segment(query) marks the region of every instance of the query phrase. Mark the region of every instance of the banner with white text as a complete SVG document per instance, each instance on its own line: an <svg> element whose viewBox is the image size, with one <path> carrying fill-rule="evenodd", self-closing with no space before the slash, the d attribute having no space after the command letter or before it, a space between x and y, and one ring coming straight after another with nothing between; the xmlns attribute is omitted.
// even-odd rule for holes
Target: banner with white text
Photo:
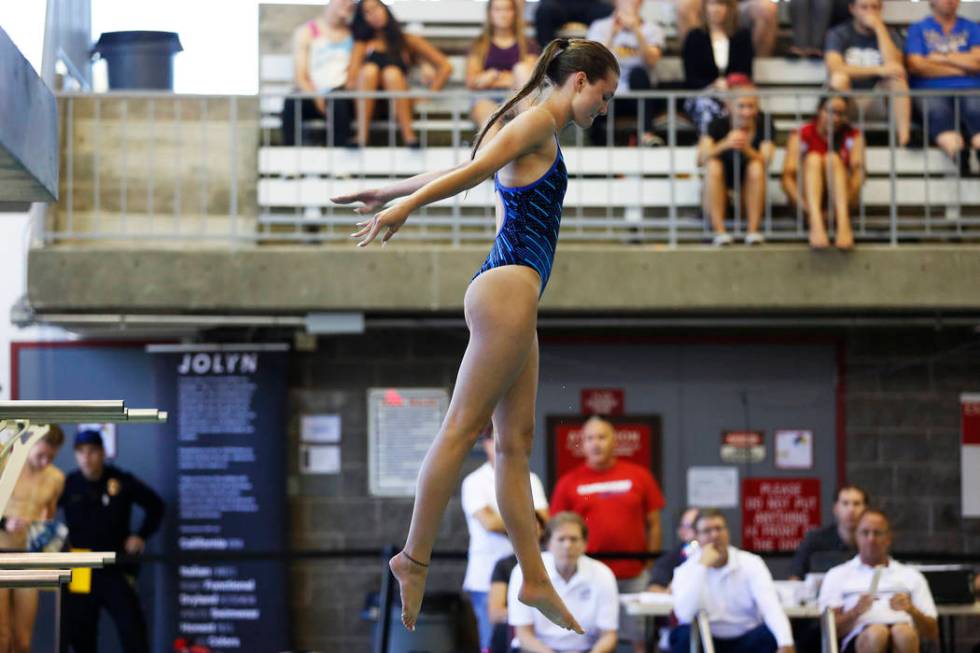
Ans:
<svg viewBox="0 0 980 653"><path fill-rule="evenodd" d="M172 494L178 498L174 517L168 521L172 549L180 560L169 575L172 614L164 623L170 626L157 629L172 651L203 653L285 650L289 646L284 562L280 559L246 559L245 554L282 552L285 542L285 395L287 355L282 345L229 345L157 346L147 348L154 354L159 408L168 411L166 464L172 466Z"/></svg>

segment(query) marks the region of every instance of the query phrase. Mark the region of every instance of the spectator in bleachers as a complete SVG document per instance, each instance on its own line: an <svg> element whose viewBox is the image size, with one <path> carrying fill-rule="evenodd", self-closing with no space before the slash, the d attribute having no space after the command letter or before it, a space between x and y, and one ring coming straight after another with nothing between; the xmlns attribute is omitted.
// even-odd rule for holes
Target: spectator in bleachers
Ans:
<svg viewBox="0 0 980 653"><path fill-rule="evenodd" d="M856 532L858 555L851 560L830 570L822 582L818 602L822 610L830 607L834 612L838 636L842 638L841 652L882 653L890 650L896 653L917 653L920 649L920 639L938 639L937 612L929 586L922 573L891 558L892 535L887 517L880 511L869 509L861 517Z"/></svg>
<svg viewBox="0 0 980 653"><path fill-rule="evenodd" d="M703 5L702 25L690 30L683 42L682 53L686 88L693 90L722 92L729 88L726 79L729 74L740 74L751 79L754 55L754 49L749 30L737 27L737 0L707 0ZM685 100L684 111L695 122L699 134L704 134L712 120L723 115L725 110L724 103L716 97L699 95Z"/></svg>
<svg viewBox="0 0 980 653"><path fill-rule="evenodd" d="M558 593L585 631L583 635L558 627L538 611L520 602L517 597L523 581L522 572L519 566L514 569L509 586L508 606L509 622L515 628L522 652L551 653L612 653L616 648L619 611L619 598L614 574L606 565L585 555L588 532L585 522L579 515L569 512L560 512L552 517L546 528L547 550L542 557L549 576Z"/></svg>
<svg viewBox="0 0 980 653"><path fill-rule="evenodd" d="M829 28L847 19L847 0L789 0L789 10L794 42L789 48L791 58L804 57L808 58L823 59L825 39Z"/></svg>
<svg viewBox="0 0 980 653"><path fill-rule="evenodd" d="M885 25L882 14L882 0L850 0L849 7L853 19L834 28L827 34L825 60L828 70L831 88L838 91L876 91L874 96L857 96L852 99L852 106L860 107L865 118L876 120L888 120L890 105L894 106L898 144L903 147L910 142L911 100L907 93L909 88L903 61L901 37ZM887 93L897 94L892 105Z"/></svg>
<svg viewBox="0 0 980 653"><path fill-rule="evenodd" d="M608 16L612 13L613 7L603 0L540 0L535 15L536 40L544 47L557 36L558 32L563 25L575 22L589 25L594 21Z"/></svg>
<svg viewBox="0 0 980 653"><path fill-rule="evenodd" d="M470 90L492 90L503 91L498 98L479 98L471 108L471 118L478 127L482 125L510 91L521 88L530 77L538 52L537 44L526 37L526 29L518 0L491 0L487 4L487 19L482 33L474 42L470 50L467 62L466 85Z"/></svg>
<svg viewBox="0 0 980 653"><path fill-rule="evenodd" d="M980 151L980 93L975 93L980 87L980 25L957 15L960 0L930 0L932 15L910 26L905 46L912 89L974 90L974 92L958 98L960 124L956 124L956 106L952 96L942 97L917 98L917 103L927 123L928 135L946 154L955 160L957 154L967 147ZM967 142L960 131L961 127L966 131Z"/></svg>
<svg viewBox="0 0 980 653"><path fill-rule="evenodd" d="M629 91L649 91L655 87L654 69L661 56L665 41L663 30L653 21L644 21L640 13L642 0L615 0L613 15L594 21L589 28L587 38L604 44L617 58L621 71L617 94ZM663 143L650 129L656 108L656 101L649 99L643 101L643 123L638 141L645 145L658 145ZM617 98L611 111L614 117L639 115L639 102L634 99ZM596 118L590 130L590 136L593 143L606 143L607 117L603 115Z"/></svg>
<svg viewBox="0 0 980 653"><path fill-rule="evenodd" d="M447 57L421 36L403 32L388 6L379 0L360 0L354 14L352 29L355 40L347 86L358 91L407 91L409 66L418 61L428 62L436 71L430 85L430 90L437 91L444 87L452 72L452 67ZM406 97L393 100L395 116L404 144L409 147L418 147L419 143L412 122L412 101ZM365 98L357 101L357 145L362 147L367 144L370 125L377 99Z"/></svg>
<svg viewBox="0 0 980 653"><path fill-rule="evenodd" d="M863 135L848 122L848 103L845 97L829 95L820 99L815 118L790 134L786 147L782 179L782 187L791 205L801 207L809 220L809 241L812 248L821 249L829 246L824 208L829 196L836 222L835 246L841 249L853 249L853 234L850 217L850 209L858 204L865 177L864 165L865 147Z"/></svg>
<svg viewBox="0 0 980 653"><path fill-rule="evenodd" d="M804 580L807 574L813 572L822 573L841 562L841 555L850 557L855 549L855 532L859 519L868 505L868 495L862 488L852 485L846 485L839 488L833 508L834 523L807 533L794 555L790 569L790 580Z"/></svg>
<svg viewBox="0 0 980 653"><path fill-rule="evenodd" d="M733 0L730 12L733 26L737 24L749 31L755 53L761 56L770 56L773 51L778 30L778 5L771 0L741 0L736 4ZM702 15L705 10L705 0L677 0L677 20L678 38L683 42L691 31L703 25ZM718 68L725 68L720 63Z"/></svg>
<svg viewBox="0 0 980 653"><path fill-rule="evenodd" d="M696 540L696 533L695 526L699 513L697 508L689 507L682 514L677 527L676 533L678 541L677 545L670 551L658 558L650 574L648 591L666 593L670 591L674 570L686 561L691 549L691 542Z"/></svg>
<svg viewBox="0 0 980 653"><path fill-rule="evenodd" d="M734 202L740 202L747 218L746 245L759 245L765 241L759 230L765 208L768 169L775 147L773 141L773 127L770 119L759 108L759 100L754 87L746 78L729 81L729 86L733 94L729 100L727 115L717 118L710 123L698 146L698 164L704 168L704 209L711 221L714 232L713 245L726 247L734 241L726 229L725 220L730 200L730 193L734 193Z"/></svg>
<svg viewBox="0 0 980 653"><path fill-rule="evenodd" d="M615 429L609 421L599 417L592 417L583 424L582 440L585 462L559 478L551 498L551 514L569 510L582 516L590 529L589 552L610 552L645 553L659 551L661 546L660 513L665 504L659 485L648 468L615 456ZM607 563L614 573L621 593L643 592L648 586L646 574L647 562L636 559L616 559ZM622 639L633 642L635 651L644 651L642 620L623 613L619 620Z"/></svg>
<svg viewBox="0 0 980 653"><path fill-rule="evenodd" d="M690 630L698 612L704 610L709 622L715 649L719 653L790 653L795 649L789 621L781 604L769 569L759 556L730 546L729 533L724 515L716 509L703 509L697 518L696 527L699 550L675 571L672 587L674 598L674 612L680 624L670 634L671 650L675 653L687 653L690 649Z"/></svg>
<svg viewBox="0 0 980 653"><path fill-rule="evenodd" d="M293 145L297 142L319 144L318 139L303 134L302 122L327 117L330 128L328 145L346 145L349 139L353 112L353 102L348 99L332 99L328 113L327 96L331 91L342 90L347 82L352 51L354 45L350 25L355 6L354 0L330 0L321 15L296 29L293 38L294 83L296 89L302 92L320 94L317 98L285 99L281 116L283 145ZM298 105L300 118L296 119Z"/></svg>
<svg viewBox="0 0 980 653"><path fill-rule="evenodd" d="M464 478L461 491L462 507L466 517L469 539L466 571L462 588L468 593L477 619L481 649L490 646L491 624L488 607L488 595L491 588L491 577L495 562L514 553L505 528L496 499L494 468L496 456L492 425L481 434L481 445L487 460L484 464ZM530 482L534 508L542 521L548 516L548 503L541 480L532 472Z"/></svg>

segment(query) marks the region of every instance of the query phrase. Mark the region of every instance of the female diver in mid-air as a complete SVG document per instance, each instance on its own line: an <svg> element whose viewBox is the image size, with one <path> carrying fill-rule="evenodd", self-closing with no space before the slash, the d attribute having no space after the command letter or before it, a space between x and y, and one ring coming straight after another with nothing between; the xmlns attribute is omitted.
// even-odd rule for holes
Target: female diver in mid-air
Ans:
<svg viewBox="0 0 980 653"><path fill-rule="evenodd" d="M334 198L335 203L364 202L358 213L370 213L396 197L408 197L357 225L360 229L352 235L365 247L383 231L382 243L388 242L415 209L460 193L495 175L497 235L489 255L467 289L463 303L470 336L446 416L420 470L410 530L403 550L388 562L400 585L403 625L413 630L421 605L430 559L444 509L457 484L463 461L491 417L496 435L496 493L502 517L524 575L519 600L541 611L547 618L566 629L583 632L553 587L541 558L529 480L529 457L533 437L538 374L537 309L553 265L567 176L557 134L570 122L587 129L597 115L604 114L617 86L620 68L613 54L597 41L557 39L545 48L527 84L491 115L476 138L471 160L450 170L423 174L387 187ZM523 111L480 146L498 121L547 81L548 89L540 103Z"/></svg>

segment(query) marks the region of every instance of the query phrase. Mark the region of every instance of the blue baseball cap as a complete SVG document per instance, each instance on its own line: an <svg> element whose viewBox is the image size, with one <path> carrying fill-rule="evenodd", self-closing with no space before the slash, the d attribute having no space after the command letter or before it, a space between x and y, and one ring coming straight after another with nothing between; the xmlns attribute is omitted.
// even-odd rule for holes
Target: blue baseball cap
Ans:
<svg viewBox="0 0 980 653"><path fill-rule="evenodd" d="M82 445L89 444L95 445L101 448L104 448L104 444L102 436L100 432L96 430L82 430L75 435L74 446L76 448Z"/></svg>

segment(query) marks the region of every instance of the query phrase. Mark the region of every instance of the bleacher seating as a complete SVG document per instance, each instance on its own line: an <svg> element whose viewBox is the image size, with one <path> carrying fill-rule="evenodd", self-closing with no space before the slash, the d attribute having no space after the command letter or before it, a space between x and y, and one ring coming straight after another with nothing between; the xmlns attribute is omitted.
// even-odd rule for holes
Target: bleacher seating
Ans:
<svg viewBox="0 0 980 653"><path fill-rule="evenodd" d="M468 155L468 150L445 145L466 142L474 128L468 117L469 99L456 92L463 87L466 46L484 20L485 4L468 0L441 0L437 2L407 0L392 7L407 28L428 37L449 53L455 69L446 94L415 103L416 128L430 146L418 152L394 147L370 147L360 151L311 147L283 148L274 146L283 96L292 86L292 63L285 38L264 39L273 45L260 50L261 124L266 133L259 156L259 201L263 225L294 224L302 209L317 211L329 204L329 197L388 179L446 167ZM670 214L688 220L681 223L690 238L703 237L704 222L700 218L701 184L693 147L652 149L571 147L564 152L573 176L566 199L567 212L575 214L578 226L571 237L589 238L590 229L608 229L611 216L629 239L630 224L642 216L650 225ZM862 228L876 228L876 219L890 214L922 216L923 206L929 203L933 219L941 214L943 205L958 197L965 206L980 206L980 184L956 183L954 166L937 150L896 150L892 177L892 155L887 147L868 147L867 181L863 191ZM816 92L826 80L822 62L768 58L755 61L755 80L761 88L785 93L763 99L763 108L774 117L778 143L815 108ZM462 224L472 226L471 237L486 238L493 201L488 183L464 195L437 204L428 214L436 217L421 231L431 238L449 207L464 215ZM772 223L799 227L799 215L788 210L779 183L783 153L779 148L771 169L770 195ZM885 1L885 18L890 24L904 26L929 14L927 2ZM668 53L657 66L657 77L669 85L681 81L681 63L668 43ZM648 18L667 25L673 22L673 3L647 0L643 6ZM980 18L979 2L960 5L963 14ZM377 121L371 131L393 131L386 121ZM937 233L950 230L949 222L939 218ZM868 124L866 128L883 130L884 124ZM320 223L331 224L330 210ZM793 91L802 88L809 90L806 96ZM382 133L377 143L386 142Z"/></svg>
<svg viewBox="0 0 980 653"><path fill-rule="evenodd" d="M700 182L694 147L669 149L613 148L567 148L565 158L572 173L566 198L566 216L563 238L588 240L620 233L623 240L631 239L641 218L646 230L666 234L670 227L667 221L673 206L682 241L703 239L705 224L700 218ZM368 148L357 152L343 149L270 147L260 149L258 199L262 210L259 222L267 228L277 225L346 225L350 220L349 210L342 207L319 216L320 207L330 207L329 197L384 183L387 178L409 176L427 170L448 168L467 154L465 150L434 148L418 151L401 148ZM942 208L956 193L953 167L938 150L900 152L895 161L895 178L890 176L891 156L888 148L869 148L867 168L869 177L862 194L866 215L855 216L860 229L886 236L893 196L902 227L902 216L909 216L908 228L921 229L923 205L932 204L931 228L938 239L962 233L964 225L943 219ZM462 195L435 204L401 236L431 240L440 238L485 239L492 231L492 186L487 182ZM778 150L773 162L769 190L772 239L800 237L800 216L788 209L779 182L784 151ZM980 184L960 184L960 199L964 205L980 206ZM457 208L465 217L450 220L449 211ZM298 209L313 209L315 217L294 213Z"/></svg>

